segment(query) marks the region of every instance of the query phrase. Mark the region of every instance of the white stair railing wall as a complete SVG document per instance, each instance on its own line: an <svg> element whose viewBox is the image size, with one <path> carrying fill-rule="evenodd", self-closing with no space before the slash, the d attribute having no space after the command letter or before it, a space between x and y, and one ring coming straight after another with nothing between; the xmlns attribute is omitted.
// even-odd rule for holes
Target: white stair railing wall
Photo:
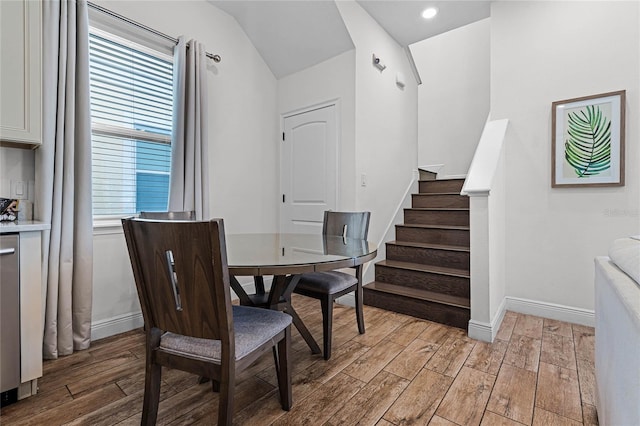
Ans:
<svg viewBox="0 0 640 426"><path fill-rule="evenodd" d="M471 309L471 316L468 329L469 337L488 342L493 341L504 316L506 287L504 262L505 256L506 211L505 186L505 149L503 145L508 125L508 119L487 121L470 166L461 194L470 197Z"/></svg>

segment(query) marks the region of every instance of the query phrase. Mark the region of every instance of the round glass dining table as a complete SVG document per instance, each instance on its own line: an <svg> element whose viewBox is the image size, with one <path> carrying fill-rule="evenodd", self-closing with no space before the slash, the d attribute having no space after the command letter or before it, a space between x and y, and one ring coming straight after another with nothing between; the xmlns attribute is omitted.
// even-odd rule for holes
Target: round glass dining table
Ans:
<svg viewBox="0 0 640 426"><path fill-rule="evenodd" d="M356 266L374 259L377 253L377 247L366 240L321 235L286 233L268 233L264 234L226 234L227 257L230 274L237 275L249 275L253 276L293 274L316 271L324 271Z"/></svg>
<svg viewBox="0 0 640 426"><path fill-rule="evenodd" d="M377 246L366 240L316 234L274 233L264 233L260 234L226 234L227 261L232 288L238 296L242 305L255 306L255 298L250 297L237 280L237 276L253 276L258 293L264 293L263 275L274 275L270 291L265 296L261 306L285 311L293 317L293 323L314 353L320 353L319 347L291 304L291 295L302 273L324 271L353 267L361 269L363 264L374 259L377 254Z"/></svg>

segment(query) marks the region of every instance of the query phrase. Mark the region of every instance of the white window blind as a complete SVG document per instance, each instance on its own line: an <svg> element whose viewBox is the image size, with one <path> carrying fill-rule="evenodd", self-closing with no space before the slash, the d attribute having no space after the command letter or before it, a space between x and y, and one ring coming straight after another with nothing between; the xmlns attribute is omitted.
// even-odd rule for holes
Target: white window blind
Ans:
<svg viewBox="0 0 640 426"><path fill-rule="evenodd" d="M93 28L90 33L90 82L91 88L93 217L115 217L133 214L143 211L167 211L170 166L173 95L172 85L173 71L172 59L168 56Z"/></svg>

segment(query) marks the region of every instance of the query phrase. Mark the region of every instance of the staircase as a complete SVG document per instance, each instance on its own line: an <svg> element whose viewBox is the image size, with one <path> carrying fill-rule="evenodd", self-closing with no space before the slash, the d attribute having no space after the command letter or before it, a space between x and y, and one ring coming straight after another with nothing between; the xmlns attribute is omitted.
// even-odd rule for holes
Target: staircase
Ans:
<svg viewBox="0 0 640 426"><path fill-rule="evenodd" d="M375 264L375 281L364 286L364 304L373 306L460 328L467 329L470 316L470 272L469 201L467 196L459 196L464 179L446 180L420 180L419 193L412 195L412 208L404 210L404 224L396 226L396 240L386 243L386 259Z"/></svg>

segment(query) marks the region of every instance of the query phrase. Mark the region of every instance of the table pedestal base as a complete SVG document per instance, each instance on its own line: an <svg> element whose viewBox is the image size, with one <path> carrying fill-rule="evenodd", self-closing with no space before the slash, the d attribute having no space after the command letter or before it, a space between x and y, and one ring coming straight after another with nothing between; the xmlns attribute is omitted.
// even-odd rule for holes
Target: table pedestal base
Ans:
<svg viewBox="0 0 640 426"><path fill-rule="evenodd" d="M268 298L258 301L257 297L253 298L246 293L235 276L230 276L231 286L240 299L240 304L244 306L251 306L278 310L289 314L292 318L292 322L310 348L313 354L317 354L321 353L321 349L300 317L291 304L291 296L296 285L300 278L300 275L275 275L269 293ZM254 279L256 283L257 295L260 296L264 293L264 286L262 276L256 276Z"/></svg>

